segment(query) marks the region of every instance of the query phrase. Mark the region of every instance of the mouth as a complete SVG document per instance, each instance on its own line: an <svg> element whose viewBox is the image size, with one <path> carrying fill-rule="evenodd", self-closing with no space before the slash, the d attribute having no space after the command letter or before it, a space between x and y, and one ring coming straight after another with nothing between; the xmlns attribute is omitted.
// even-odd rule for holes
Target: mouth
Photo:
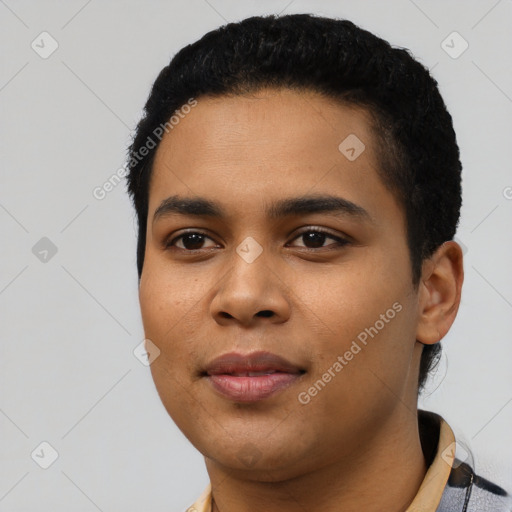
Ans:
<svg viewBox="0 0 512 512"><path fill-rule="evenodd" d="M293 385L304 374L305 370L281 357L267 352L256 352L249 354L231 353L225 354L213 360L205 369L202 375L210 384L216 392L225 398L238 402L256 402L269 397Z"/></svg>

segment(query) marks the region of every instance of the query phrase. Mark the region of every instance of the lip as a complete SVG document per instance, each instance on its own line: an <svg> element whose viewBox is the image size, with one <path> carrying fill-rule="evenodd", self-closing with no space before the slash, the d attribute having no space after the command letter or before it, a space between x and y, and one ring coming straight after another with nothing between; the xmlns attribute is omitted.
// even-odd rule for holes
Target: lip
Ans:
<svg viewBox="0 0 512 512"><path fill-rule="evenodd" d="M243 354L232 352L220 356L208 364L203 373L203 377L207 379L214 389L224 397L237 402L255 402L269 397L287 388L298 380L304 372L304 370L283 358L268 352L255 352L248 354Z"/></svg>

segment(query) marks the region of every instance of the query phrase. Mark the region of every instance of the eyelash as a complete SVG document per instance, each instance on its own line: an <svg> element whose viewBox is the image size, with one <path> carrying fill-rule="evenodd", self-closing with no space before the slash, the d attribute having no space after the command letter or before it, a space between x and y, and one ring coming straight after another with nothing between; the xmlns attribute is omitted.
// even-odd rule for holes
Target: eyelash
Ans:
<svg viewBox="0 0 512 512"><path fill-rule="evenodd" d="M338 236L333 235L329 232L320 228L310 227L297 234L292 241L306 234L311 232L323 234L328 238L335 240L336 244L330 244L338 248L346 246L351 242L348 239ZM185 236L193 234L201 235L208 239L213 240L206 233L199 231L188 231L170 240L164 241L164 249L169 249L174 246L175 242L181 239ZM325 250L330 245L317 248L300 247L303 249L310 251ZM194 253L197 251L205 250L203 249L193 249L177 248L178 250L190 253Z"/></svg>

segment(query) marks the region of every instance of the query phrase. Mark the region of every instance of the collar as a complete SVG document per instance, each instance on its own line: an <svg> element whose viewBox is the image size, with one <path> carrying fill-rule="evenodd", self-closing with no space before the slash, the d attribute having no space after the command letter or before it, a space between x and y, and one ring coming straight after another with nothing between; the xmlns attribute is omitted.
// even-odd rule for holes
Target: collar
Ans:
<svg viewBox="0 0 512 512"><path fill-rule="evenodd" d="M418 410L418 418L421 443L426 460L431 462L420 487L412 503L407 508L406 512L433 512L437 510L450 474L455 456L455 449L456 445L454 433L448 424L441 416L428 411ZM436 444L436 435L438 431L439 433Z"/></svg>

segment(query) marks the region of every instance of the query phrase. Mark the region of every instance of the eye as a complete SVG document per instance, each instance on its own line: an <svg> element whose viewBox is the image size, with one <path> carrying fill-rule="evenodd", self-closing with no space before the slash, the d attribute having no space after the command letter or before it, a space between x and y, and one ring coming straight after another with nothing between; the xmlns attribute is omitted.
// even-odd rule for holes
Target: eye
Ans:
<svg viewBox="0 0 512 512"><path fill-rule="evenodd" d="M342 247L350 243L347 239L332 234L319 228L308 228L297 235L293 240L302 240L303 245L295 245L295 247L303 247L307 249L331 248ZM205 249L218 246L213 240L204 233L196 231L189 231L171 239L171 240L164 242L164 248L169 249L175 247L180 250L191 252L197 250ZM335 241L333 244L324 245L328 239ZM211 245L207 246L204 245L207 240L211 240Z"/></svg>
<svg viewBox="0 0 512 512"><path fill-rule="evenodd" d="M341 247L350 243L347 239L337 236L335 236L328 232L318 228L309 228L298 235L294 240L302 240L305 245L301 246L310 249L324 248L333 246L336 247ZM324 242L329 239L336 241L324 247Z"/></svg>
<svg viewBox="0 0 512 512"><path fill-rule="evenodd" d="M204 249L205 248L203 245L207 239L208 240L214 241L205 234L200 232L195 231L191 231L182 234L165 243L165 248L169 248L173 246L179 249L189 251ZM177 245L176 242L181 243L181 247ZM214 247L217 245L215 244L209 247Z"/></svg>

